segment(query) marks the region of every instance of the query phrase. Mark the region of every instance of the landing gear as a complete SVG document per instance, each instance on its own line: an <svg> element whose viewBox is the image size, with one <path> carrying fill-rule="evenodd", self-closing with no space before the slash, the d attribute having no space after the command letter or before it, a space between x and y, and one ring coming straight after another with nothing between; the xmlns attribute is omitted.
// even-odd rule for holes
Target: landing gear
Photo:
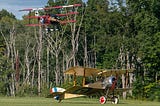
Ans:
<svg viewBox="0 0 160 106"><path fill-rule="evenodd" d="M119 101L118 97L115 96L111 98L111 99L112 102L110 103L114 104L118 104L119 102Z"/></svg>
<svg viewBox="0 0 160 106"><path fill-rule="evenodd" d="M45 30L47 34L54 31L54 30L50 28L46 28Z"/></svg>
<svg viewBox="0 0 160 106"><path fill-rule="evenodd" d="M117 96L112 97L110 99L112 104L118 104L119 102L119 100ZM104 96L101 96L99 100L100 104L105 104L107 100L108 99Z"/></svg>

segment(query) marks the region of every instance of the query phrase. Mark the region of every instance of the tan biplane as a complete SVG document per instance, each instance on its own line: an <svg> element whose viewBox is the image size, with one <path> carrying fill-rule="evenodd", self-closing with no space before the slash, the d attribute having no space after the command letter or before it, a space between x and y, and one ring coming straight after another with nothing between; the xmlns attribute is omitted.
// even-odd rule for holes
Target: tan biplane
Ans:
<svg viewBox="0 0 160 106"><path fill-rule="evenodd" d="M120 99L116 96L115 95L115 90L120 90L122 91L129 90L129 88L125 89L119 88L119 89L115 86L117 86L118 76L126 73L133 72L133 70L116 70L110 69L112 70L107 70L92 68L87 68L76 66L77 67L72 67L65 71L64 73L67 75L72 75L73 77L73 85L71 88L65 89L59 87L55 87L50 89L50 92L54 98L60 102L61 102L61 100L69 98L73 98L77 97L95 95L101 95L99 101L101 104L105 104L107 100L109 100L114 104L118 104L119 100ZM79 75L82 79L82 83L81 85L77 84L77 77L79 77ZM95 80L93 81L88 82L87 83L86 78L91 77L94 79L95 77Z"/></svg>

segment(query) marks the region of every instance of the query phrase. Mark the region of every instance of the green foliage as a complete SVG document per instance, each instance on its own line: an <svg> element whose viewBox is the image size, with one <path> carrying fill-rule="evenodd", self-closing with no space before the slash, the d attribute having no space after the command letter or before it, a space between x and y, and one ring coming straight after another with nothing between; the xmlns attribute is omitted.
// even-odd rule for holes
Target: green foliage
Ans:
<svg viewBox="0 0 160 106"><path fill-rule="evenodd" d="M154 84L156 80L158 80L160 70L158 65L160 60L159 53L160 53L159 48L159 41L160 43L159 36L160 29L159 24L159 15L157 15L158 11L157 11L159 4L160 6L159 1L155 0L156 1L148 0L128 0L127 2L129 9L129 14L132 14L131 19L133 23L132 24L132 32L135 36L136 39L134 39L136 44L137 49L137 56L141 59L140 62L140 63L136 71L136 80L134 83L134 95L135 97L148 98L156 99L155 95L153 92L154 90L157 94L157 90L151 89L156 87ZM140 64L142 65L140 69Z"/></svg>
<svg viewBox="0 0 160 106"><path fill-rule="evenodd" d="M10 61L6 56L0 55L0 94L4 95L8 95L9 96L10 95L9 90L9 85L11 82L11 74L13 71L11 67L11 62Z"/></svg>
<svg viewBox="0 0 160 106"><path fill-rule="evenodd" d="M19 86L19 90L16 94L16 96L22 97L29 96L34 96L35 94L39 94L37 92L37 88L36 87L32 88L29 84L26 84L24 85L20 87Z"/></svg>
<svg viewBox="0 0 160 106"><path fill-rule="evenodd" d="M160 8L160 1L158 0L154 0L152 4L152 6L151 10L155 16L159 19L160 19L160 10L159 12Z"/></svg>
<svg viewBox="0 0 160 106"><path fill-rule="evenodd" d="M0 27L3 32L4 32L5 35L7 32L8 29L9 31L9 28L12 28L13 24L14 23L16 19L14 15L11 13L10 13L7 11L3 9L0 11ZM4 30L2 30L2 29L3 29Z"/></svg>
<svg viewBox="0 0 160 106"><path fill-rule="evenodd" d="M145 97L144 92L144 83L141 77L139 78L137 78L135 82L134 80L133 87L133 97L136 99L143 99Z"/></svg>
<svg viewBox="0 0 160 106"><path fill-rule="evenodd" d="M0 21L3 17L7 17L5 16L12 18L12 19L16 19L14 15L13 14L8 12L7 10L3 9L0 11Z"/></svg>
<svg viewBox="0 0 160 106"><path fill-rule="evenodd" d="M145 44L145 48L144 46L143 50L145 54L143 55L143 59L142 57L144 64L145 62L145 65L149 71L148 72L147 74L151 76L152 81L156 81L157 80L155 76L158 75L159 77L160 67L159 69L160 59L160 55L159 57L160 49L159 43L160 41L160 34L159 32L154 35L150 37L149 38L147 42Z"/></svg>
<svg viewBox="0 0 160 106"><path fill-rule="evenodd" d="M36 86L34 86L32 87L31 85L27 84L24 85L19 87L19 90L16 94L16 96L22 97L26 97L31 96L29 97L34 97L38 95L38 91ZM48 89L46 84L44 84L41 89L41 96L43 97L47 97L48 96L50 92L48 91L50 91L49 88Z"/></svg>
<svg viewBox="0 0 160 106"><path fill-rule="evenodd" d="M152 100L160 101L160 89L159 91L160 87L160 83L154 82L155 83L151 83L144 87L144 91L146 96L148 99L154 101Z"/></svg>

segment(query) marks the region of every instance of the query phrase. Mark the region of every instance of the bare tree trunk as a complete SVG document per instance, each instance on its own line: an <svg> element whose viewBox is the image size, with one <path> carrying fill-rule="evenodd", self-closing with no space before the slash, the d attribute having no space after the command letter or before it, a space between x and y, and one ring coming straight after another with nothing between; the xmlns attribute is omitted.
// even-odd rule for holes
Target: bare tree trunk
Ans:
<svg viewBox="0 0 160 106"><path fill-rule="evenodd" d="M19 80L20 76L19 63L19 54L17 50L16 57L16 83L15 81L16 87L16 92L20 91L19 90Z"/></svg>
<svg viewBox="0 0 160 106"><path fill-rule="evenodd" d="M60 72L59 67L59 63L58 54L56 54L55 58L56 56L56 68L55 72L56 78L56 85L57 87L60 83L59 84L60 78L60 74L59 70Z"/></svg>
<svg viewBox="0 0 160 106"><path fill-rule="evenodd" d="M49 81L49 72L50 74L49 67L49 52L50 48L49 50L49 45L48 43L47 50L47 77L46 75L47 79L46 77L47 83L47 88L51 87L50 86ZM49 42L49 41L48 40L48 42Z"/></svg>
<svg viewBox="0 0 160 106"><path fill-rule="evenodd" d="M123 47L123 45L120 49L119 61L120 61L122 69L126 69L129 70L133 68L134 68L133 65L133 59L131 59L129 58L131 54L130 53L129 51L125 51ZM133 73L128 73L128 70L125 75L124 73L122 76L122 88L125 88L123 89L127 88L132 87L133 77ZM123 91L123 99L126 99L127 95L127 94L126 90L124 93ZM129 93L130 91L130 95L132 95L132 91L130 89Z"/></svg>
<svg viewBox="0 0 160 106"><path fill-rule="evenodd" d="M94 67L96 67L96 66L97 62L96 64L97 60L97 57L96 50L94 50ZM94 47L96 44L96 39L94 34Z"/></svg>
<svg viewBox="0 0 160 106"><path fill-rule="evenodd" d="M129 78L130 86L128 87L132 88L134 86L132 86L134 78L134 74L133 73L129 73ZM133 63L135 58L135 54L133 54L131 60L132 64L131 62L131 67L129 68L134 69L135 68L135 64ZM132 90L129 91L129 92L132 97Z"/></svg>
<svg viewBox="0 0 160 106"><path fill-rule="evenodd" d="M84 37L84 66L87 67L88 67L88 60L87 47L87 37L85 32Z"/></svg>
<svg viewBox="0 0 160 106"><path fill-rule="evenodd" d="M71 30L71 42L72 48L71 52L68 53L68 56L65 57L67 57L66 60L66 68L69 68L72 62L73 67L74 66L76 66L76 60L75 62L76 58L76 53L78 52L79 42L79 36L81 28L82 23L84 16L85 13L83 13L79 24L78 26L79 26L76 32L76 23L74 23L70 24ZM77 16L76 14L74 17L74 20L76 20ZM75 8L75 10L76 12L78 8ZM68 19L70 18L69 16Z"/></svg>
<svg viewBox="0 0 160 106"><path fill-rule="evenodd" d="M125 57L124 48L122 44L122 48L121 46L120 51L119 58L122 69L125 69L125 59L126 61ZM125 90L126 86L126 81L125 74L122 74L122 88L124 88ZM123 92L123 99L126 99L126 92Z"/></svg>
<svg viewBox="0 0 160 106"><path fill-rule="evenodd" d="M16 37L15 39L15 27L14 24L10 32L10 45L11 57L12 69L15 70L15 64L16 54L15 41ZM12 91L11 95L14 96L15 96L15 91L16 93L15 89L16 91L15 86L15 72L13 72L11 76L12 76L12 83L11 81L12 85Z"/></svg>
<svg viewBox="0 0 160 106"><path fill-rule="evenodd" d="M39 33L38 46L38 94L40 97L41 93L41 59L42 45L42 28L40 25L39 29Z"/></svg>
<svg viewBox="0 0 160 106"><path fill-rule="evenodd" d="M127 67L127 69L128 71L131 67L129 56L130 56L130 52L128 50L127 52L126 57L127 65L126 63ZM129 85L129 81L128 83L129 79L129 73L127 71L126 75L127 73L126 78L126 86L128 89Z"/></svg>
<svg viewBox="0 0 160 106"><path fill-rule="evenodd" d="M48 40L49 48L50 46L51 50L50 48L51 52L55 57L55 62L56 60L55 67L55 82L57 87L60 83L60 76L61 78L60 74L60 70L59 65L60 67L59 62L59 54L62 49L63 43L63 38L62 40L63 36L62 38L63 34L61 36L60 33L54 33L55 39L54 39L50 36Z"/></svg>
<svg viewBox="0 0 160 106"><path fill-rule="evenodd" d="M65 49L62 49L63 59L63 64L62 62L63 66L62 65L63 69L63 78L64 76L63 82L66 82L67 81L67 77L64 72L65 72L66 68L66 66L65 61L66 63L65 59L65 55L66 57L64 50Z"/></svg>
<svg viewBox="0 0 160 106"><path fill-rule="evenodd" d="M25 61L27 72L26 79L27 77L27 84L31 83L29 82L30 68L29 55L28 57L29 50L29 46L30 46L29 42L26 41L27 45L26 46L25 57Z"/></svg>
<svg viewBox="0 0 160 106"><path fill-rule="evenodd" d="M122 74L122 88L126 89L124 88L126 88L125 80L125 76L126 75ZM123 94L123 99L126 99L126 91L124 91Z"/></svg>
<svg viewBox="0 0 160 106"><path fill-rule="evenodd" d="M33 90L34 84L35 72L35 65L36 61L34 61L32 69L32 75L31 86Z"/></svg>
<svg viewBox="0 0 160 106"><path fill-rule="evenodd" d="M89 56L88 61L88 65L89 67L93 67L96 68L97 56L96 50L94 48L93 50L88 52L88 58ZM96 38L94 34L93 44L95 48L96 42Z"/></svg>

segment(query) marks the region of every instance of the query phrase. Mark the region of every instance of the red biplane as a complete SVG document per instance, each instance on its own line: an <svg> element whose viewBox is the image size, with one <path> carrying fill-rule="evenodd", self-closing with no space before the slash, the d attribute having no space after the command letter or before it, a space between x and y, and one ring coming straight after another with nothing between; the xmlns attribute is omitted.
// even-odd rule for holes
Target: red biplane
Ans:
<svg viewBox="0 0 160 106"><path fill-rule="evenodd" d="M31 24L29 20L29 25L28 23L26 26L41 26L54 25L52 26L63 24L61 25L68 23L73 23L77 21L73 19L69 20L62 20L59 18L63 16L67 16L67 17L71 15L75 15L79 13L76 11L71 11L66 13L60 14L49 14L45 11L52 9L56 9L69 8L77 8L81 6L81 4L74 4L72 5L61 6L57 6L42 8L31 8L19 10L20 11L29 11L29 15L30 16L25 17L28 18L30 20L31 19L38 19L38 23ZM41 15L40 15L39 11L43 11L47 14ZM33 16L30 15L32 11L33 12L36 14ZM70 9L73 10L77 10L75 9Z"/></svg>
<svg viewBox="0 0 160 106"><path fill-rule="evenodd" d="M109 70L90 68L80 67L76 66L78 67L72 67L65 71L64 73L67 75L72 75L73 77L73 86L69 88L66 89L58 87L54 87L50 89L50 92L53 97L60 102L61 102L61 100L69 98L73 98L77 97L86 96L99 95L100 97L99 102L102 104L106 103L107 100L109 100L114 104L118 104L119 100L118 96L115 95L115 92L121 92L129 90L131 90L131 88L117 88L117 86L118 76L119 76L126 73L133 72L133 70L121 70L113 69ZM77 81L78 77L81 77L82 79L82 83L80 84L79 85ZM87 83L87 78L92 78L93 80L88 82Z"/></svg>

